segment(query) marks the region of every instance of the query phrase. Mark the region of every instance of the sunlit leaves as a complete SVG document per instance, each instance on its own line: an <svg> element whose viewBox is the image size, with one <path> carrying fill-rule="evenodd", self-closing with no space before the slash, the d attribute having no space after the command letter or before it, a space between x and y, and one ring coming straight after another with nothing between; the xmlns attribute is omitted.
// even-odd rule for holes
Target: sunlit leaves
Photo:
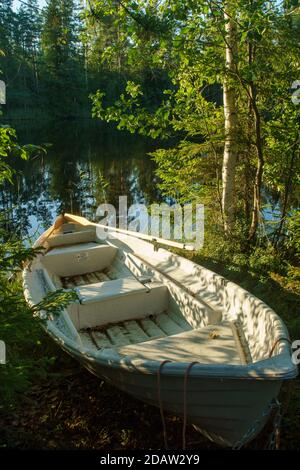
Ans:
<svg viewBox="0 0 300 470"><path fill-rule="evenodd" d="M299 183L299 146L295 147L299 130L299 111L291 101L291 83L299 77L299 55L298 42L300 21L295 13L286 12L278 2L232 0L237 15L234 20L237 28L238 53L235 59L235 70L228 73L225 64L225 34L224 3L217 1L182 1L173 0L166 5L163 1L156 16L168 18L169 28L167 37L143 32L142 26L126 15L128 23L123 26L129 40L130 65L152 67L156 65L163 68L168 74L172 85L164 89L159 103L152 107L144 100L148 89L142 86L142 82L131 80L113 106L108 105L102 93L93 96L93 115L108 121L115 121L120 129L125 129L155 138L175 136L181 141L171 149L162 149L154 154L164 193L181 200L203 199L203 185L211 189L212 200L217 197L221 171L224 136L223 126L224 122L222 104L222 84L225 78L236 89L238 124L235 139L239 148L237 197L238 213L247 219L246 206L251 210L254 177L257 165L257 139L251 94L255 89L255 100L260 118L260 139L264 157L264 168L263 183L266 189L278 192L280 200L285 200L287 192L293 193ZM146 15L148 2L143 4L137 0L133 10ZM206 146L205 151L193 152L203 141ZM129 1L124 4L128 7L134 5ZM205 154L205 159L198 156Z"/></svg>

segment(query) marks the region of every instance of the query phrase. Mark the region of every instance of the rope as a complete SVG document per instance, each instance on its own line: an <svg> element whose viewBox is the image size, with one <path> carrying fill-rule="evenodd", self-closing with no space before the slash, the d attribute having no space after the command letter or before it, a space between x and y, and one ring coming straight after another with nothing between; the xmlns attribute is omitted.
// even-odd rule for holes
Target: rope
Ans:
<svg viewBox="0 0 300 470"><path fill-rule="evenodd" d="M157 373L157 380L158 394L158 398L159 406L161 417L163 428L163 432L165 449L168 450L167 435L166 430L166 426L164 414L162 401L161 394L161 386L160 382L161 376L161 372L164 365L171 362L170 360L166 360L161 363Z"/></svg>
<svg viewBox="0 0 300 470"><path fill-rule="evenodd" d="M272 448L278 450L280 449L281 437L281 423L284 416L287 411L290 399L292 384L293 386L291 379L284 384L283 389L286 388L286 396L283 395L281 402L277 399L275 401L276 414L275 415L273 425L273 429L271 441Z"/></svg>
<svg viewBox="0 0 300 470"><path fill-rule="evenodd" d="M266 444L265 449L270 450L279 450L280 448L280 429L282 417L281 406L281 404L277 398L276 398L272 404L271 407L271 414L272 430Z"/></svg>
<svg viewBox="0 0 300 470"><path fill-rule="evenodd" d="M183 450L186 450L186 436L187 416L187 389L189 373L192 368L195 364L200 364L196 361L191 363L190 363L185 372L184 381L184 403L183 401L184 407L183 420L182 439L182 444Z"/></svg>
<svg viewBox="0 0 300 470"><path fill-rule="evenodd" d="M270 352L269 357L272 357L273 353L275 349L275 348L280 341L286 341L291 345L292 343L290 339L285 337L281 337L277 339L273 345Z"/></svg>

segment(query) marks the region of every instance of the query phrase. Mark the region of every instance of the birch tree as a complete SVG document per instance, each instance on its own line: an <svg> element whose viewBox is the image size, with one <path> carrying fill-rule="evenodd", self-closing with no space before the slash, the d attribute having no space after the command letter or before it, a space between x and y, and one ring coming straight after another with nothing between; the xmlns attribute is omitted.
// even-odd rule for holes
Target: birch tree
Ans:
<svg viewBox="0 0 300 470"><path fill-rule="evenodd" d="M226 72L223 87L224 117L224 134L225 132L222 178L222 184L223 188L222 195L222 203L225 233L231 232L233 228L235 207L235 171L237 160L238 145L237 144L237 97L236 86L233 78L236 72L237 54L237 42L235 16L234 7L230 6L230 2L225 1L224 4L225 33L225 42Z"/></svg>

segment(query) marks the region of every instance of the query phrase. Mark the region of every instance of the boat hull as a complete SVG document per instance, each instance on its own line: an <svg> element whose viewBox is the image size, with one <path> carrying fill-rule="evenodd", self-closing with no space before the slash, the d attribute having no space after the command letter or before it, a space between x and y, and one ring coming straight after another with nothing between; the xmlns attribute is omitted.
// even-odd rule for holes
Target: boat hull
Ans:
<svg viewBox="0 0 300 470"><path fill-rule="evenodd" d="M241 442L243 445L256 437L265 425L268 419L272 400L277 397L281 387L282 381L248 379L206 378L189 376L186 389L187 402L186 411L187 422L193 425L199 432L212 441L224 447L233 447ZM157 374L143 373L139 370L135 371L122 367L112 367L80 355L80 354L64 346L63 349L82 364L88 371L139 400L154 406L159 407L158 390L158 379ZM167 374L162 370L160 377L160 393L164 412L184 417L184 374L176 376Z"/></svg>

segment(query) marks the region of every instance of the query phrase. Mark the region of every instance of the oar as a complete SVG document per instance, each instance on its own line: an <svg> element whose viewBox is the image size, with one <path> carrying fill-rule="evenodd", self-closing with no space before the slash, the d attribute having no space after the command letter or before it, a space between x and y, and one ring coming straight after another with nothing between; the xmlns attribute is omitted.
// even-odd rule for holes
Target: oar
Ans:
<svg viewBox="0 0 300 470"><path fill-rule="evenodd" d="M81 225L86 226L90 225L102 228L106 230L109 230L113 232L122 233L134 237L156 243L176 248L183 249L190 251L194 251L195 249L194 245L176 242L171 240L165 240L167 239L153 237L143 233L122 229L116 228L88 221L87 219L81 216L71 215L73 214L65 213L64 216L66 220L70 221L75 222Z"/></svg>

